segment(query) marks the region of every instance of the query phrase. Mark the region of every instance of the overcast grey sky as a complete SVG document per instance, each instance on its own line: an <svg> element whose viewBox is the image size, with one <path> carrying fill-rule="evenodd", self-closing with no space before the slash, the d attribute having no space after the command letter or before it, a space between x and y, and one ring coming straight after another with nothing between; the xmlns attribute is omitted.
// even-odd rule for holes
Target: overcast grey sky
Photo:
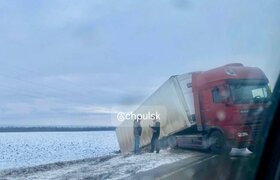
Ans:
<svg viewBox="0 0 280 180"><path fill-rule="evenodd" d="M163 0L159 1L97 0L79 0L75 1L61 0L50 0L46 1L32 0L0 0L0 126L13 125L82 125L112 125L111 114L116 112L133 110L171 75L200 70L204 70L229 63L240 62L246 65L260 67L268 76L273 87L280 68L280 35L280 24L279 20L280 4L279 0L254 1L236 0L232 1L212 0Z"/></svg>

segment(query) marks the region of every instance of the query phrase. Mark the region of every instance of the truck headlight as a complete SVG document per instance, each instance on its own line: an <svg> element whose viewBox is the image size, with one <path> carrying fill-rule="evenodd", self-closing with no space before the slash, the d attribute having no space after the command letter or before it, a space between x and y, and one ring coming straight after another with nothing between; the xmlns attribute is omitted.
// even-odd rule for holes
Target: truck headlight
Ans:
<svg viewBox="0 0 280 180"><path fill-rule="evenodd" d="M246 132L238 132L237 135L239 137L243 137L248 136L248 133Z"/></svg>

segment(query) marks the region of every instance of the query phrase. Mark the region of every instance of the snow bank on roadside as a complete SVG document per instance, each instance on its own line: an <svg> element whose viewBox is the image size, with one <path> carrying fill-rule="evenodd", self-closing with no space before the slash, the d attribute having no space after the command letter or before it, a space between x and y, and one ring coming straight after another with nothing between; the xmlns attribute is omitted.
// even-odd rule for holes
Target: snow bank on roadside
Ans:
<svg viewBox="0 0 280 180"><path fill-rule="evenodd" d="M151 153L146 153L139 155L133 155L125 157L121 156L116 157L111 159L110 160L103 163L102 164L102 165L95 168L96 169L95 173L96 175L101 174L106 170L107 170L111 171L112 176L110 176L110 179L117 179L121 178L141 172L150 170L165 164L168 164L173 163L180 160L191 157L194 154L190 152L188 153L173 153L167 150L162 150L159 154Z"/></svg>
<svg viewBox="0 0 280 180"><path fill-rule="evenodd" d="M230 153L230 156L247 156L251 154L253 153L246 148L241 149L233 148L232 149Z"/></svg>
<svg viewBox="0 0 280 180"><path fill-rule="evenodd" d="M167 150L161 150L159 154L153 153L144 153L140 155L129 155L125 156L119 155L107 157L93 159L84 161L70 162L69 163L65 162L59 166L55 164L41 165L39 169L35 171L36 167L7 172L0 172L0 178L11 179L22 179L23 176L26 179L88 179L121 179L135 174L141 172L147 171L165 164L169 164L184 159L194 156L196 153L190 151L178 152L175 153L171 151Z"/></svg>

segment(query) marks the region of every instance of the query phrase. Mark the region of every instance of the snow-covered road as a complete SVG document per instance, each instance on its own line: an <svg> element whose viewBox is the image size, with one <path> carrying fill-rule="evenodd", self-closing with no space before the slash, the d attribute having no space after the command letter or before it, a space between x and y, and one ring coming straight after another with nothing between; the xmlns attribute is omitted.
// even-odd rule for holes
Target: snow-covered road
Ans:
<svg viewBox="0 0 280 180"><path fill-rule="evenodd" d="M128 177L151 170L163 165L167 165L173 163L178 162L182 160L187 160L196 157L210 157L214 155L205 153L193 151L185 150L161 150L159 154L151 153L143 153L140 155L128 155L124 156L120 154L113 155L100 157L96 158L90 158L81 160L73 161L61 162L37 166L27 168L13 169L8 170L0 171L0 179L16 179L20 180L25 179L120 179ZM252 153L245 149L243 150L237 150L233 149L230 156L247 156Z"/></svg>

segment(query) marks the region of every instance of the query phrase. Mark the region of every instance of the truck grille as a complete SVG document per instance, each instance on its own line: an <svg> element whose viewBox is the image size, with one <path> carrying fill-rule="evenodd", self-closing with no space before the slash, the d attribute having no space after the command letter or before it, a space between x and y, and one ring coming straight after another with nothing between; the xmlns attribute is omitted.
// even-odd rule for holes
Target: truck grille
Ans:
<svg viewBox="0 0 280 180"><path fill-rule="evenodd" d="M249 117L253 117L254 119L258 118L263 117L265 112L264 111L264 110L260 108L256 108L254 109L250 109L248 113L248 114Z"/></svg>
<svg viewBox="0 0 280 180"><path fill-rule="evenodd" d="M259 137L261 134L260 134L262 130L262 123L257 123L259 124L252 124L251 126L252 134L252 138L254 138L254 139Z"/></svg>

